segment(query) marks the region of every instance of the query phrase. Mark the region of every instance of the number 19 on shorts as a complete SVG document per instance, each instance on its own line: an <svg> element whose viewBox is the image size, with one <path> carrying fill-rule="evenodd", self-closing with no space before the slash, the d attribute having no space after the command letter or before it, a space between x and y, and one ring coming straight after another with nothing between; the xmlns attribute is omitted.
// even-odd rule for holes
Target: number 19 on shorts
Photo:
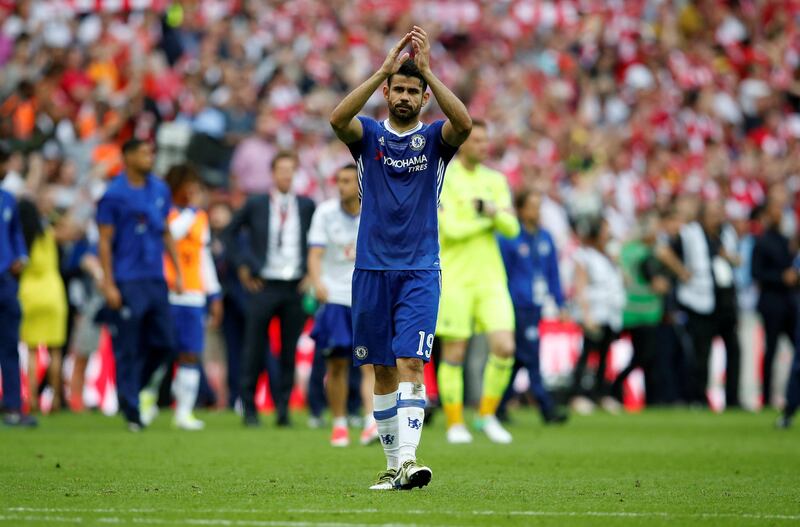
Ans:
<svg viewBox="0 0 800 527"><path fill-rule="evenodd" d="M426 331L419 331L420 340L419 341L419 346L417 352L417 356L423 356L427 359L430 359L431 354L434 340L434 334L432 333L426 335Z"/></svg>

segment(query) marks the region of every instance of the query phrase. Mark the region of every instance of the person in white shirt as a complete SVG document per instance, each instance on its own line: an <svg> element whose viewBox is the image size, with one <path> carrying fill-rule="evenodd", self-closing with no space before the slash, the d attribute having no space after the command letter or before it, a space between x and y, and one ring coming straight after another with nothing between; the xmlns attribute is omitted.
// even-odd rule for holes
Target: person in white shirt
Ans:
<svg viewBox="0 0 800 527"><path fill-rule="evenodd" d="M678 303L686 315L686 330L692 342L688 377L690 405L702 407L709 405L707 393L708 384L709 362L714 337L719 336L724 342L726 353L726 408L739 407L739 385L741 354L738 336L738 309L735 282L735 270L741 262L736 249L738 241L735 229L725 222L726 218L723 203L719 198L702 202L697 219L682 226L679 236L671 244L672 260L678 259L679 263L673 264L676 274L687 278L679 283L676 289Z"/></svg>
<svg viewBox="0 0 800 527"><path fill-rule="evenodd" d="M351 368L353 342L351 302L352 277L354 268L356 240L358 231L361 207L359 196L357 168L352 163L340 169L335 176L340 198L329 200L319 205L315 212L309 233L308 274L316 297L322 306L317 315L311 337L315 340L318 351L326 357L327 373L327 396L333 419L331 445L337 447L349 446L346 412L349 374ZM374 385L374 372L371 365L362 366L362 398L365 414L365 424L360 443L367 445L378 439L378 430L372 411L372 396Z"/></svg>
<svg viewBox="0 0 800 527"><path fill-rule="evenodd" d="M617 414L620 405L610 394L610 387L605 380L605 370L609 351L612 343L618 339L622 326L626 298L621 269L605 250L610 240L608 223L601 218L594 218L583 224L579 224L578 230L583 244L576 255L575 290L575 300L578 313L576 318L581 324L584 336L582 352L575 369L571 395L576 396L582 394L589 394L589 399L583 396L575 397L571 404L577 413L589 413L593 408L595 402L600 402L607 411ZM593 386L590 390L583 390L581 384L588 357L591 352L599 352L600 359Z"/></svg>
<svg viewBox="0 0 800 527"><path fill-rule="evenodd" d="M307 268L307 235L315 207L310 199L292 193L292 185L297 165L296 155L291 152L279 152L272 160L271 167L274 189L270 194L251 196L242 208L237 211L223 234L223 240L243 286L250 294L246 317L241 392L245 426L260 426L255 401L255 391L259 375L264 368L266 356L269 352L268 325L273 317L279 318L281 339L280 372L268 368L271 389L275 402L278 426L290 425L288 408L295 375L295 356L296 346L306 320L302 305L302 290Z"/></svg>

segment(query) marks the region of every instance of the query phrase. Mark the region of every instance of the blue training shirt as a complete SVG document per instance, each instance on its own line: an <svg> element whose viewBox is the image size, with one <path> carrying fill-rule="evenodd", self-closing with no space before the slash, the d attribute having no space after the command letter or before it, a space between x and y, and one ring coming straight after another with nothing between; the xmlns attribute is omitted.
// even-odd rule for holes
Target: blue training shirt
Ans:
<svg viewBox="0 0 800 527"><path fill-rule="evenodd" d="M167 224L166 219L171 206L171 195L168 186L154 175L148 174L144 187L132 187L128 181L127 176L124 172L111 181L97 208L97 222L100 226L109 225L114 227L114 235L112 243L113 267L115 281L120 282L147 279L164 279L163 266L163 255L164 251L163 236Z"/></svg>
<svg viewBox="0 0 800 527"><path fill-rule="evenodd" d="M0 275L6 273L14 262L27 257L27 253L16 201L13 195L1 189L0 190Z"/></svg>
<svg viewBox="0 0 800 527"><path fill-rule="evenodd" d="M440 270L437 208L446 167L458 149L445 143L442 137L443 119L429 124L420 123L412 129L401 133L394 131L388 121L379 122L367 117L359 116L363 129L362 139L347 145L357 164L362 205L361 220L357 239L355 268L363 270Z"/></svg>
<svg viewBox="0 0 800 527"><path fill-rule="evenodd" d="M522 228L519 235L513 239L498 237L498 242L507 272L509 290L514 307L518 309L541 309L545 296L550 295L558 307L563 307L564 301L560 280L556 247L550 234L544 228L532 233Z"/></svg>

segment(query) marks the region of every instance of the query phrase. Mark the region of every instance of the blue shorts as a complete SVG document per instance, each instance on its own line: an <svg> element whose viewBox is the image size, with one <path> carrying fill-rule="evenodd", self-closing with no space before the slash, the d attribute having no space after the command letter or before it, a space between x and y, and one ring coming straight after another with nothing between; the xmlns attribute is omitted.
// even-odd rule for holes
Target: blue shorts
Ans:
<svg viewBox="0 0 800 527"><path fill-rule="evenodd" d="M429 361L433 344L441 292L441 272L434 270L400 271L372 271L355 269L353 276L353 307L354 365L371 364L396 367L396 358L414 358Z"/></svg>
<svg viewBox="0 0 800 527"><path fill-rule="evenodd" d="M204 349L205 323L205 317L206 311L203 307L171 305L171 310L175 332L176 351L183 353L201 354Z"/></svg>
<svg viewBox="0 0 800 527"><path fill-rule="evenodd" d="M328 358L350 358L352 352L353 338L352 312L350 307L338 304L326 304L321 307L316 316L313 329L310 336L316 342L316 347L324 352ZM343 355L342 350L347 350Z"/></svg>

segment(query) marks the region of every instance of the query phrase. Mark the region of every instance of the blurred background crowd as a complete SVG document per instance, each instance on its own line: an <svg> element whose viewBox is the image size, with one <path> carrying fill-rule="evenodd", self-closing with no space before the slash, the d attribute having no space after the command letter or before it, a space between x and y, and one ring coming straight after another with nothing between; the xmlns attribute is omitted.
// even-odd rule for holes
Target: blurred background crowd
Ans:
<svg viewBox="0 0 800 527"><path fill-rule="evenodd" d="M605 218L609 238L602 243L615 258L623 242L642 237L643 214L657 212L651 235L665 241L697 218L701 203L720 203L718 222L730 225L737 237L729 251L738 253L735 277L743 354L752 353L757 334L757 296L748 262L763 222L762 209L771 191L775 194L779 230L793 243L796 238L800 163L800 4L795 0L552 0L442 0L411 2L388 0L275 1L235 0L97 0L0 0L0 139L11 153L2 186L25 204L26 243L48 246L48 263L62 275L64 287L42 279L21 293L22 302L52 305L50 323L35 329L29 345L49 345L57 356L69 352L67 316L85 301L73 280L87 273L77 262L81 244L92 240L94 208L108 178L122 170L121 145L130 138L149 140L156 145L156 172L162 176L173 163L189 162L198 168L208 191L212 230L220 231L246 195L272 190L270 163L277 151L290 150L298 154L294 190L317 201L336 196L333 173L352 159L331 131L327 116L342 97L376 69L404 29L422 20L432 40L432 65L438 76L467 104L471 114L490 124L490 165L505 174L512 190L532 187L543 193L542 224L553 234L562 262L561 271L567 298L573 294L574 252L588 240L580 218ZM689 401L675 380L662 402ZM385 102L377 93L364 111L383 118ZM442 115L430 104L422 116L427 122Z"/></svg>

